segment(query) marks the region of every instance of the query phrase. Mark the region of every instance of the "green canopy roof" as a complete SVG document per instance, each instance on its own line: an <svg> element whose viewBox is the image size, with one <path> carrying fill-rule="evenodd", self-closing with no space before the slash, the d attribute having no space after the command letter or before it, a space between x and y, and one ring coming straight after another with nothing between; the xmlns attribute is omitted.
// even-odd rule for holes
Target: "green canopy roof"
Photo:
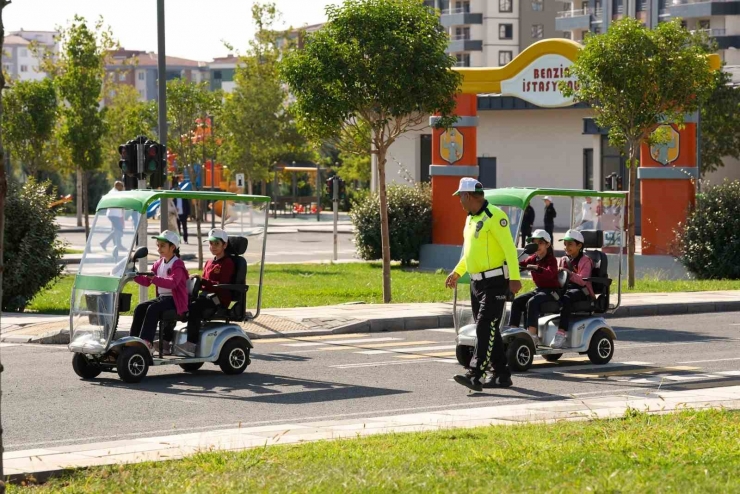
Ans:
<svg viewBox="0 0 740 494"><path fill-rule="evenodd" d="M111 208L122 208L137 211L143 214L151 203L162 198L173 198L194 199L198 200L248 202L266 203L270 201L270 198L266 196L248 195L243 195L227 192L191 191L147 190L131 190L129 191L121 191L111 192L102 197L97 206L97 210Z"/></svg>
<svg viewBox="0 0 740 494"><path fill-rule="evenodd" d="M521 188L517 187L511 187L511 188L489 189L485 191L485 197L488 202L496 206L511 206L524 209L534 196L582 197L627 198L627 192L619 191L601 191L574 189Z"/></svg>

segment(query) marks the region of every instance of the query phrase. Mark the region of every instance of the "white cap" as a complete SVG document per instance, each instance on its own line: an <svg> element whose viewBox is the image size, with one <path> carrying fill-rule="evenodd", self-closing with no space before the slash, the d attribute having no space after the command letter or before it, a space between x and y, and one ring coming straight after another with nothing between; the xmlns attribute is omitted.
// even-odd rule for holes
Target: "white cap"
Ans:
<svg viewBox="0 0 740 494"><path fill-rule="evenodd" d="M535 239L542 239L549 243L551 243L551 237L547 231L540 229L536 229L533 233L527 240L528 241Z"/></svg>
<svg viewBox="0 0 740 494"><path fill-rule="evenodd" d="M552 198L549 196L545 196L543 199L543 201L546 200L552 202Z"/></svg>
<svg viewBox="0 0 740 494"><path fill-rule="evenodd" d="M228 241L228 235L224 230L220 229L211 229L208 234L208 241L215 241L220 240L225 243L229 242Z"/></svg>
<svg viewBox="0 0 740 494"><path fill-rule="evenodd" d="M483 187L481 183L477 180L473 178L468 177L464 177L460 179L459 188L453 195L458 195L464 192L483 192Z"/></svg>
<svg viewBox="0 0 740 494"><path fill-rule="evenodd" d="M166 230L162 232L157 236L151 237L158 240L166 241L170 242L178 249L180 245L180 239L179 235L175 232Z"/></svg>
<svg viewBox="0 0 740 494"><path fill-rule="evenodd" d="M584 243L584 238L581 232L577 230L571 229L566 232L566 233L563 239L562 238L563 241L567 240L571 240L576 241L582 243Z"/></svg>

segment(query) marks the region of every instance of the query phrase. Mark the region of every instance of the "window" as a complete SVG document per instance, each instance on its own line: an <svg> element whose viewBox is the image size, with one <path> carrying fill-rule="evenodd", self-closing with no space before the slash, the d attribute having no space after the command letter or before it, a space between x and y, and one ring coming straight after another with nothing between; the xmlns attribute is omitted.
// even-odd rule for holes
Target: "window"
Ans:
<svg viewBox="0 0 740 494"><path fill-rule="evenodd" d="M513 39L513 24L499 24L499 39L504 40L509 40Z"/></svg>
<svg viewBox="0 0 740 494"><path fill-rule="evenodd" d="M141 98L144 99L145 97L144 90L139 89L141 90L138 91Z"/></svg>
<svg viewBox="0 0 740 494"><path fill-rule="evenodd" d="M459 53L455 55L457 60L456 66L459 67L470 67L470 54L466 53Z"/></svg>
<svg viewBox="0 0 740 494"><path fill-rule="evenodd" d="M457 2L456 5L456 11L459 13L469 13L470 11L470 2L468 1L463 1L461 2Z"/></svg>
<svg viewBox="0 0 740 494"><path fill-rule="evenodd" d="M503 66L507 64L512 60L513 56L513 52L511 51L500 51L499 54L499 66Z"/></svg>
<svg viewBox="0 0 740 494"><path fill-rule="evenodd" d="M455 32L455 38L453 39L462 40L469 40L470 38L470 27L456 27Z"/></svg>
<svg viewBox="0 0 740 494"><path fill-rule="evenodd" d="M138 74L138 80L142 81L145 80L145 73L142 71L141 70Z"/></svg>
<svg viewBox="0 0 740 494"><path fill-rule="evenodd" d="M532 10L535 11L543 11L544 9L544 5L543 0L532 0Z"/></svg>
<svg viewBox="0 0 740 494"><path fill-rule="evenodd" d="M563 38L566 39L572 39L572 33L569 31L564 31L563 34Z"/></svg>
<svg viewBox="0 0 740 494"><path fill-rule="evenodd" d="M513 12L512 0L499 0L499 12L504 13L509 13Z"/></svg>
<svg viewBox="0 0 740 494"><path fill-rule="evenodd" d="M542 24L534 24L536 25L532 25L531 32L531 34L532 38L537 39L542 39L544 36L544 25Z"/></svg>
<svg viewBox="0 0 740 494"><path fill-rule="evenodd" d="M119 78L119 82L125 82L126 80L126 73L124 72L120 72L119 75L118 80Z"/></svg>
<svg viewBox="0 0 740 494"><path fill-rule="evenodd" d="M583 1L581 4L581 7L585 13L589 7L589 2L587 1Z"/></svg>
<svg viewBox="0 0 740 494"><path fill-rule="evenodd" d="M709 30L710 28L710 21L708 20L699 20L698 23L698 29L703 30Z"/></svg>
<svg viewBox="0 0 740 494"><path fill-rule="evenodd" d="M28 50L26 49L21 49L20 52L20 57L28 57Z"/></svg>
<svg viewBox="0 0 740 494"><path fill-rule="evenodd" d="M220 71L214 71L213 76L214 79L222 79L222 72Z"/></svg>
<svg viewBox="0 0 740 494"><path fill-rule="evenodd" d="M21 73L28 72L28 66L26 65L20 65L20 71Z"/></svg>

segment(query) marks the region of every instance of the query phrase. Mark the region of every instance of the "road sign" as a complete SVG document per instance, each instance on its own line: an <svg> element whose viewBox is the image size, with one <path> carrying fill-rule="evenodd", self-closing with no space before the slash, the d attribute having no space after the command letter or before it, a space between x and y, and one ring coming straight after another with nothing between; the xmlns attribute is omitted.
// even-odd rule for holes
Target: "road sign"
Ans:
<svg viewBox="0 0 740 494"><path fill-rule="evenodd" d="M245 175L242 173L238 173L240 174L236 174L236 186L243 189L245 180Z"/></svg>

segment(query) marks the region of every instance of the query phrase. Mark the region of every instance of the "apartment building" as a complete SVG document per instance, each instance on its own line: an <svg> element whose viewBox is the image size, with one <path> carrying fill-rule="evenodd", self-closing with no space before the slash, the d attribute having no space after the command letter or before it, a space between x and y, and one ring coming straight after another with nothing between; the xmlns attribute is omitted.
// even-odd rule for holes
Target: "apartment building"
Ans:
<svg viewBox="0 0 740 494"><path fill-rule="evenodd" d="M556 16L555 27L564 37L579 41L590 33L598 34L606 31L610 23L626 15L642 20L648 27L655 27L659 23L675 18L681 18L683 25L689 29L704 31L718 43L718 55L730 66L740 65L740 4L740 0L577 0L561 2L562 10Z"/></svg>
<svg viewBox="0 0 740 494"><path fill-rule="evenodd" d="M55 39L58 33L53 31L29 31L21 30L8 33L4 40L4 48L2 56L2 68L11 81L18 80L40 80L46 77L45 73L40 70L41 60L35 55L31 45L35 42L39 50L49 51L55 55L58 51L58 45Z"/></svg>
<svg viewBox="0 0 740 494"><path fill-rule="evenodd" d="M116 82L129 85L135 87L143 101L158 99L157 85L158 81L158 59L156 53L137 50L128 50L123 48L111 53L111 58L106 68L106 73L115 78ZM199 61L167 56L166 61L167 68L165 77L167 81L180 78L194 83L198 83L209 80L210 75L207 63Z"/></svg>
<svg viewBox="0 0 740 494"><path fill-rule="evenodd" d="M447 52L454 55L458 61L457 65L466 67L503 66L513 59L519 52L540 39L562 36L562 33L555 30L555 16L559 6L551 0L425 0L425 4L438 10L440 14L440 22L450 36L450 40Z"/></svg>

